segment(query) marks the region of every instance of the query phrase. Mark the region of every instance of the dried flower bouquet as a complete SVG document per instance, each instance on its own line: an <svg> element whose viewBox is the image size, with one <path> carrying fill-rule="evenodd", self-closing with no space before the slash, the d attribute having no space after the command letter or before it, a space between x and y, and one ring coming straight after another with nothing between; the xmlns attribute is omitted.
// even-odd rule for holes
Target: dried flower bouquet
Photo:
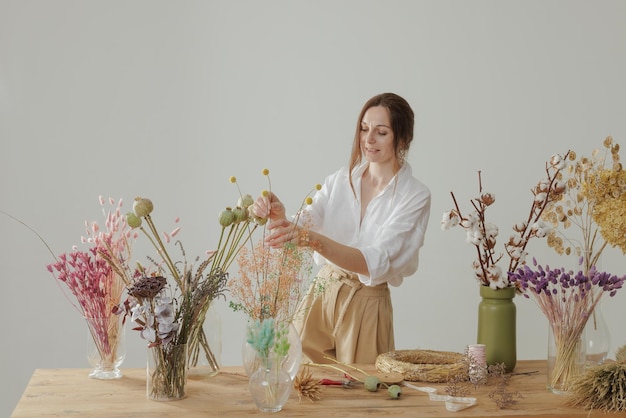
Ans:
<svg viewBox="0 0 626 418"><path fill-rule="evenodd" d="M474 246L478 257L472 264L476 279L482 286L490 286L493 290L509 287L510 283L507 275L498 264L503 255L496 253L496 240L500 230L496 225L487 221L486 214L487 209L495 202L495 195L484 190L480 170L478 174L479 196L471 200L474 210L464 215L459 206L453 191L451 195L454 203L454 208L444 214L440 225L444 231L458 225L466 230L466 242ZM504 244L504 248L510 259L507 272L514 271L519 265L523 265L527 254L525 249L530 239L534 237L542 238L546 236L550 230L549 225L542 221L542 212L553 202L559 199L565 189L565 185L560 179L559 174L565 166L564 158L557 154L553 156L546 164L547 179L540 180L532 191L533 199L527 219L514 225L513 232L508 241Z"/></svg>

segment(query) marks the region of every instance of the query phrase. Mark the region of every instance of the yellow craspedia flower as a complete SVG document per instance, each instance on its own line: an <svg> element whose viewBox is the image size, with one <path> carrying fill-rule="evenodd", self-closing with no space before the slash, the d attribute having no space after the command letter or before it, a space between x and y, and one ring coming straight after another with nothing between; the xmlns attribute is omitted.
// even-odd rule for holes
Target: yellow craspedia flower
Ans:
<svg viewBox="0 0 626 418"><path fill-rule="evenodd" d="M236 181L237 181L235 176L231 176L229 179L230 182L232 183L236 183Z"/></svg>
<svg viewBox="0 0 626 418"><path fill-rule="evenodd" d="M262 174L265 176L269 175L269 170L266 168L265 167L262 171Z"/></svg>
<svg viewBox="0 0 626 418"><path fill-rule="evenodd" d="M313 199L311 197L307 197L305 201L307 205L311 205L313 203Z"/></svg>
<svg viewBox="0 0 626 418"><path fill-rule="evenodd" d="M263 190L261 193L263 197L267 197L269 195L269 191L267 190Z"/></svg>

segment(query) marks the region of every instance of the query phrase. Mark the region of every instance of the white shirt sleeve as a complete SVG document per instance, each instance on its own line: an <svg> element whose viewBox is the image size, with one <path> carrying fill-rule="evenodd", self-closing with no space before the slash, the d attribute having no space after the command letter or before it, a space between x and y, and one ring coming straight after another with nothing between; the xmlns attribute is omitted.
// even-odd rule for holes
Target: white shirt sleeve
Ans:
<svg viewBox="0 0 626 418"><path fill-rule="evenodd" d="M316 193L312 204L306 209L309 215L312 229L342 244L357 248L364 254L370 275L359 275L360 282L372 287L385 282L398 287L406 277L418 270L419 250L423 245L430 212L431 195L427 187L412 177L411 167L406 163L384 190L370 202L362 221L360 219L361 210L360 199L361 176L367 164L367 162L353 171L353 180L356 196L350 187L348 179L348 169L344 168L327 177L321 190ZM329 262L316 253L315 258L318 265Z"/></svg>

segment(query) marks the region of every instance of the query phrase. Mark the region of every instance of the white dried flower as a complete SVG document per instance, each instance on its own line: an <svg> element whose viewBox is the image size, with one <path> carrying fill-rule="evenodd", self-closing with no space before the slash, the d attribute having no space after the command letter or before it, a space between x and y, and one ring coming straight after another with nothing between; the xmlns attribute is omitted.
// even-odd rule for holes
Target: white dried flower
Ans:
<svg viewBox="0 0 626 418"><path fill-rule="evenodd" d="M537 193L534 200L536 203L541 204L546 201L547 197L548 199L548 194L544 192L540 193Z"/></svg>
<svg viewBox="0 0 626 418"><path fill-rule="evenodd" d="M555 154L551 157L550 161L550 165L556 170L561 170L566 167L565 166L565 161L561 155L559 154Z"/></svg>
<svg viewBox="0 0 626 418"><path fill-rule="evenodd" d="M443 215L441 222L441 229L443 230L447 230L458 225L460 223L460 219L457 214L456 211L452 210L451 211L445 212Z"/></svg>

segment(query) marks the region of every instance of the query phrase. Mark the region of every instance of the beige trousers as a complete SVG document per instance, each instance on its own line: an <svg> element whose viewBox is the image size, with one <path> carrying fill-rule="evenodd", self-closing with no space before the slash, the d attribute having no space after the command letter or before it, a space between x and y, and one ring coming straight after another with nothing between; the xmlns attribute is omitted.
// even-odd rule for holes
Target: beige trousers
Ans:
<svg viewBox="0 0 626 418"><path fill-rule="evenodd" d="M301 337L304 359L317 363L331 363L325 356L347 364L373 364L379 354L394 350L393 313L390 294L387 284L370 287L363 285L355 274L347 272L326 264L320 271L308 291L293 322Z"/></svg>

